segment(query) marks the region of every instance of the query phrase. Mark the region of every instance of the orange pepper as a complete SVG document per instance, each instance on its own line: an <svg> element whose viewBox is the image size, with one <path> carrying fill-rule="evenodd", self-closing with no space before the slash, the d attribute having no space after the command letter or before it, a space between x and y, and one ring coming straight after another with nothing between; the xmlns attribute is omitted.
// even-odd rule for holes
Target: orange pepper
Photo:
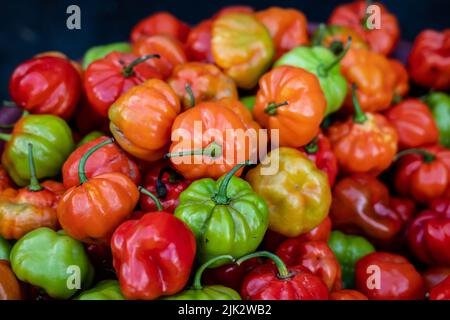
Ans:
<svg viewBox="0 0 450 320"><path fill-rule="evenodd" d="M290 66L280 66L267 73L260 79L259 86L260 88L257 94L256 101L253 111L254 118L261 124L261 126L270 130L279 130L280 146L295 147L300 147L309 143L319 132L319 126L324 117L326 106L326 101L318 79L315 75L301 68Z"/></svg>
<svg viewBox="0 0 450 320"><path fill-rule="evenodd" d="M0 260L0 300L21 300L24 298L21 289L20 284L14 273L11 268L8 261L4 260Z"/></svg>
<svg viewBox="0 0 450 320"><path fill-rule="evenodd" d="M157 79L150 79L142 84L132 88L118 99L111 107L109 111L110 129L114 137L120 146L129 153L140 159L148 161L155 161L161 159L166 152L170 143L170 135L172 124L180 110L180 103L178 97L169 85L162 81Z"/></svg>

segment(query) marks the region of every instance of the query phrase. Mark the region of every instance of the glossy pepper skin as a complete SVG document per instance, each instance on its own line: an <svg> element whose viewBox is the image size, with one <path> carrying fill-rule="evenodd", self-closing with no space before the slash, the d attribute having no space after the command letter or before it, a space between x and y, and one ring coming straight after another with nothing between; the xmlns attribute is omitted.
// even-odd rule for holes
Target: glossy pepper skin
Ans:
<svg viewBox="0 0 450 320"><path fill-rule="evenodd" d="M429 294L429 299L432 300L450 300L450 277L449 275L446 279L431 289L430 293Z"/></svg>
<svg viewBox="0 0 450 320"><path fill-rule="evenodd" d="M189 26L183 22L179 20L174 16L168 12L162 11L149 16L138 23L132 30L131 35L131 40L133 44L142 38L148 37L157 34L165 34L170 35L178 39L179 41L184 42L186 39L189 32Z"/></svg>
<svg viewBox="0 0 450 320"><path fill-rule="evenodd" d="M119 281L115 280L104 280L99 282L96 286L88 290L84 291L78 296L77 295L76 300L126 300L120 290L120 285Z"/></svg>
<svg viewBox="0 0 450 320"><path fill-rule="evenodd" d="M332 187L335 183L338 172L338 166L337 159L332 150L332 148L329 140L323 133L319 133L317 137L313 139L310 143L303 147L299 149L303 153L312 161L316 164L317 168L323 171L327 174L330 186Z"/></svg>
<svg viewBox="0 0 450 320"><path fill-rule="evenodd" d="M384 5L378 2L373 3L378 9L377 11L369 10L370 13L368 19L366 19L368 6L366 1L353 1L355 2L340 5L335 8L330 17L328 23L332 25L339 25L346 26L351 28L367 41L371 49L375 52L385 55L389 55L394 49L400 37L400 28L396 17L388 11ZM371 21L370 14L377 13L379 13L380 27L378 28L367 26Z"/></svg>
<svg viewBox="0 0 450 320"><path fill-rule="evenodd" d="M337 182L333 190L333 200L330 211L330 218L332 219L333 227L348 233L357 234L362 234L372 239L376 239L382 241L391 241L400 232L405 222L402 218L399 212L396 211L387 187L374 177L366 174L359 174L346 177Z"/></svg>
<svg viewBox="0 0 450 320"><path fill-rule="evenodd" d="M155 167L148 172L143 180L143 187L153 194L157 196L165 212L173 213L178 206L180 193L184 191L191 183L191 181L186 179L169 166L166 166L161 168ZM157 205L152 198L144 194L142 194L140 198L140 205L142 210L147 212L157 211Z"/></svg>
<svg viewBox="0 0 450 320"><path fill-rule="evenodd" d="M338 54L343 50L347 41L348 41L349 36L352 40L351 48L368 48L368 45L362 37L360 37L352 28L336 25L330 25L320 24L317 30L313 35L312 40L312 44L315 46L322 46L330 49L333 53Z"/></svg>
<svg viewBox="0 0 450 320"><path fill-rule="evenodd" d="M425 289L424 280L411 263L404 257L396 254L381 252L374 252L357 261L355 268L355 279L356 289L367 296L371 300L423 300L425 295Z"/></svg>
<svg viewBox="0 0 450 320"><path fill-rule="evenodd" d="M21 289L20 284L15 275L11 269L8 261L0 259L0 300L23 300L23 295Z"/></svg>
<svg viewBox="0 0 450 320"><path fill-rule="evenodd" d="M171 75L174 68L178 65L186 63L188 61L183 44L175 38L166 34L159 34L148 37L145 37L133 44L133 53L137 56L143 56L151 54L159 54L159 59L150 59L145 62L151 66L166 80Z"/></svg>
<svg viewBox="0 0 450 320"><path fill-rule="evenodd" d="M15 183L19 186L25 186L29 184L30 178L30 172L28 162L28 143L32 143L36 169L36 174L38 179L57 176L60 173L62 165L74 148L74 143L71 131L66 122L60 118L52 115L29 115L22 118L16 123L2 155L2 164Z"/></svg>
<svg viewBox="0 0 450 320"><path fill-rule="evenodd" d="M159 211L145 214L138 220L130 220L125 222L116 229L111 240L111 246L113 257L113 263L119 279L122 292L127 299L136 299L151 300L163 296L170 296L182 290L188 281L196 251L196 245L194 235L184 223L169 213Z"/></svg>
<svg viewBox="0 0 450 320"><path fill-rule="evenodd" d="M110 129L117 142L125 151L138 158L147 161L153 161L161 159L167 150L170 143L170 135L173 122L180 111L180 103L178 97L168 84L158 79L151 79L138 86L131 89L113 104L109 111Z"/></svg>
<svg viewBox="0 0 450 320"><path fill-rule="evenodd" d="M275 67L283 65L288 65L302 68L309 72L313 73L319 79L321 88L326 98L327 106L325 116L338 110L342 106L347 94L347 84L346 80L340 71L339 61L344 57L349 48L350 44L349 43L347 49L341 52L337 58L332 51L324 47L319 46L311 47L301 46L293 49L280 57L274 64Z"/></svg>
<svg viewBox="0 0 450 320"><path fill-rule="evenodd" d="M108 111L112 104L132 87L142 83L148 79L155 78L160 79L162 76L152 67L148 64L141 61L140 63L134 64L140 58L131 53L112 52L104 57L95 61L89 65L86 71L84 79L84 88L87 100L94 110L99 114L104 117L108 116ZM158 59L155 57L150 57L146 56L150 59Z"/></svg>
<svg viewBox="0 0 450 320"><path fill-rule="evenodd" d="M259 87L253 112L254 119L259 122L263 128L270 130L279 130L279 140L280 146L291 147L300 147L305 145L311 141L319 132L319 127L324 117L327 103L318 79L315 75L303 69L291 66L279 66L264 75L259 82Z"/></svg>
<svg viewBox="0 0 450 320"><path fill-rule="evenodd" d="M309 40L307 26L307 20L304 14L300 11L292 8L270 7L271 8L256 12L255 15L258 20L266 26L274 43L275 49L276 50L274 58L278 58L287 52L296 47L309 44Z"/></svg>
<svg viewBox="0 0 450 320"><path fill-rule="evenodd" d="M212 31L211 48L215 63L229 76L233 79L239 88L246 89L250 89L256 86L259 78L269 67L275 52L274 46L269 33L265 26L261 23L252 15L244 13L228 13L220 16L213 22Z"/></svg>
<svg viewBox="0 0 450 320"><path fill-rule="evenodd" d="M412 98L407 98L389 109L385 114L385 115L388 120L395 128L398 134L399 140L399 149L405 149L414 148L428 144L437 144L439 137L439 133L438 128L431 112L425 103L418 99Z"/></svg>
<svg viewBox="0 0 450 320"><path fill-rule="evenodd" d="M213 101L225 98L232 98L236 100L238 99L238 95L237 88L233 80L214 65L200 62L190 62L176 67L167 82L177 94L182 104L184 110L193 106L193 103L198 104L205 101ZM194 102L186 89L186 85L189 85L193 94Z"/></svg>
<svg viewBox="0 0 450 320"><path fill-rule="evenodd" d="M423 31L416 37L408 59L409 69L410 74L413 81L422 86L439 90L445 90L450 88L450 64L448 51L450 47L450 29L446 29L440 32L435 30L428 29Z"/></svg>
<svg viewBox="0 0 450 320"><path fill-rule="evenodd" d="M129 53L133 50L130 44L126 42L118 42L114 43L109 44L96 46L91 48L84 54L82 66L85 71L89 65L93 62L104 57L110 53L114 51L125 53Z"/></svg>
<svg viewBox="0 0 450 320"><path fill-rule="evenodd" d="M28 233L16 242L12 249L10 258L12 269L16 275L20 280L42 288L49 296L59 299L68 299L76 293L76 278L78 277L82 288L89 287L93 276L93 268L89 261L85 251L81 243L73 239L62 232L56 232L47 228L39 228ZM70 279L70 275L74 276L73 280ZM73 268L73 266L78 266L78 268ZM68 286L69 283L74 285Z"/></svg>
<svg viewBox="0 0 450 320"><path fill-rule="evenodd" d="M419 149L411 149L405 150L397 155L398 159L394 179L394 185L395 189L400 195L411 197L415 201L421 203L428 203L434 199L450 196L450 150L438 145L423 147Z"/></svg>
<svg viewBox="0 0 450 320"><path fill-rule="evenodd" d="M53 56L41 56L43 57L34 58L23 63L16 68L11 77L9 85L9 90L12 100L19 106L32 113L39 114L52 114L69 120L80 98L81 92L81 81L77 71L67 59Z"/></svg>
<svg viewBox="0 0 450 320"><path fill-rule="evenodd" d="M354 290L346 289L341 289L343 290L338 290L330 293L329 298L329 300L368 300L368 299L365 295L358 291Z"/></svg>
<svg viewBox="0 0 450 320"><path fill-rule="evenodd" d="M329 291L341 290L342 286L342 272L341 267L332 250L328 246L326 242L320 241L303 241L296 239L288 239L281 244L276 251L276 255L280 257L287 266L292 266L301 265L308 269L313 274L322 279L327 286Z"/></svg>
<svg viewBox="0 0 450 320"><path fill-rule="evenodd" d="M435 286L444 280L449 276L450 276L450 267L432 267L422 272L422 276L425 280L428 291Z"/></svg>
<svg viewBox="0 0 450 320"><path fill-rule="evenodd" d="M415 255L422 261L429 265L450 267L450 254L448 248L450 241L450 198L436 199L431 203L430 207L417 215L409 226L407 234L410 248Z"/></svg>
<svg viewBox="0 0 450 320"><path fill-rule="evenodd" d="M373 245L363 237L351 235L348 235L336 230L332 232L328 241L328 245L331 249L339 262L342 269L342 274L343 286L348 289L354 287L354 266L357 261L368 254L376 251Z"/></svg>
<svg viewBox="0 0 450 320"><path fill-rule="evenodd" d="M268 209L264 200L254 192L249 183L242 179L234 176L244 165L238 165L217 181L207 178L195 181L184 191L180 195L180 203L175 212L175 216L185 222L195 235L197 242L197 258L202 263L220 255L230 255L236 258L255 251L261 242L268 226ZM227 261L218 261L214 266L219 266Z"/></svg>
<svg viewBox="0 0 450 320"><path fill-rule="evenodd" d="M442 92L433 92L426 96L425 102L430 108L439 130L439 140L442 145L450 149L450 96Z"/></svg>
<svg viewBox="0 0 450 320"><path fill-rule="evenodd" d="M88 179L106 173L119 172L127 176L137 185L140 181L141 176L138 167L132 159L127 155L114 143L110 143L98 150L89 157L85 165L85 174ZM79 147L68 157L63 166L62 171L64 185L67 189L74 186L78 186L80 183L78 172L79 162L85 153L98 144L111 139L103 135L102 136L86 143Z"/></svg>
<svg viewBox="0 0 450 320"><path fill-rule="evenodd" d="M107 144L111 144L113 140L107 139L90 147L80 160L78 168L79 180L80 184L71 187L65 192L58 205L57 209L58 219L65 232L73 238L86 243L103 244L108 244L111 236L115 229L131 214L139 199L139 192L134 182L127 176L119 172L113 172L100 174L88 179L85 173L85 165L91 154L102 148Z"/></svg>
<svg viewBox="0 0 450 320"><path fill-rule="evenodd" d="M257 194L261 196L265 201L269 209L269 229L288 237L296 237L313 229L318 226L327 215L331 202L331 193L327 177L325 173L316 168L315 164L299 151L291 148L280 148L270 152L267 157L267 163L278 163L278 169L275 174L268 175L264 173L268 168L261 164L247 173L246 178Z"/></svg>

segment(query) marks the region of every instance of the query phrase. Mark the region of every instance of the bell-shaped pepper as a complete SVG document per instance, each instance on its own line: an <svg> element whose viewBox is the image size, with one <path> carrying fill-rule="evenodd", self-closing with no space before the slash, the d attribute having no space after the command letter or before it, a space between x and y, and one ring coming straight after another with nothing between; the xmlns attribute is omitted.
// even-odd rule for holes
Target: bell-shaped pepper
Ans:
<svg viewBox="0 0 450 320"><path fill-rule="evenodd" d="M314 163L299 151L291 148L280 148L270 152L264 162L248 172L246 178L254 189L265 201L269 209L269 229L288 237L296 237L317 227L327 216L331 203L331 192L326 174L317 168ZM267 174L266 170L271 169L267 165L278 164L278 171Z"/></svg>
<svg viewBox="0 0 450 320"><path fill-rule="evenodd" d="M16 275L20 280L41 288L51 297L59 299L67 299L72 296L79 290L90 286L93 276L93 269L82 244L68 236L62 232L56 232L48 228L39 228L28 233L17 241L12 248L10 257L12 269Z"/></svg>
<svg viewBox="0 0 450 320"><path fill-rule="evenodd" d="M326 285L329 291L341 290L342 286L342 272L340 264L335 255L325 241L304 241L296 239L288 239L281 244L276 251L276 255L288 266L292 266L301 265L308 269L311 273L321 278Z"/></svg>
<svg viewBox="0 0 450 320"><path fill-rule="evenodd" d="M333 151L338 161L339 169L346 173L362 173L379 174L390 166L397 152L398 135L394 127L389 123L385 117L379 114L369 113L362 112L356 93L356 86L353 84L353 96L355 111L355 115L342 122L337 122L331 125L328 129L328 137L333 147Z"/></svg>
<svg viewBox="0 0 450 320"><path fill-rule="evenodd" d="M138 86L131 89L117 100L111 107L109 111L110 129L114 137L118 143L125 151L138 158L147 161L153 161L161 159L167 150L170 143L172 125L176 117L180 111L180 103L178 97L169 85L162 81L157 79L151 79Z"/></svg>
<svg viewBox="0 0 450 320"><path fill-rule="evenodd" d="M196 251L196 244L194 235L186 225L172 214L161 211L162 207L155 196L153 195L160 211L147 213L138 220L130 220L125 222L116 229L111 240L111 248L113 256L113 263L121 285L121 290L127 299L136 299L151 300L163 296L168 296L176 294L184 288L189 278ZM149 195L152 193L144 191Z"/></svg>
<svg viewBox="0 0 450 320"><path fill-rule="evenodd" d="M345 44L350 37L352 40L351 48L368 48L368 45L362 37L360 37L352 28L336 25L330 25L320 24L315 32L312 37L312 46L321 46L330 49L333 53L338 54L345 48Z"/></svg>
<svg viewBox="0 0 450 320"><path fill-rule="evenodd" d="M0 260L5 260L9 261L9 257L11 248L11 244L5 239L1 236L0 237Z"/></svg>
<svg viewBox="0 0 450 320"><path fill-rule="evenodd" d="M82 292L82 293L74 299L79 300L125 300L125 299L120 289L120 285L119 281L115 280L103 280L90 289Z"/></svg>
<svg viewBox="0 0 450 320"><path fill-rule="evenodd" d="M398 161L395 172L394 183L395 190L402 196L408 196L420 203L428 203L434 199L450 197L450 150L438 145L423 147L419 149L409 149L399 152L396 157Z"/></svg>
<svg viewBox="0 0 450 320"><path fill-rule="evenodd" d="M113 143L112 139L106 139L89 148L85 154L80 159L78 166L79 185L73 186L66 191L59 203L57 209L58 219L63 229L72 237L83 242L105 244L109 243L111 235L118 226L131 214L139 199L139 192L134 182L127 176L119 172L113 172L100 174L95 176L90 179L86 178L86 163L90 156L106 145Z"/></svg>
<svg viewBox="0 0 450 320"><path fill-rule="evenodd" d="M335 56L332 51L324 47L317 46L309 48L305 46L297 47L285 54L275 62L274 66L288 65L302 68L316 75L320 82L321 88L325 96L327 104L325 116L338 110L342 106L347 94L347 81L341 73L339 64L350 48L351 42L351 38L349 38L345 49L340 52L338 56Z"/></svg>
<svg viewBox="0 0 450 320"><path fill-rule="evenodd" d="M32 113L39 114L51 114L65 119L69 119L73 113L80 98L82 86L80 76L68 59L52 56L43 56L26 61L18 66L13 73L10 80L9 89L12 100L19 106Z"/></svg>
<svg viewBox="0 0 450 320"><path fill-rule="evenodd" d="M328 244L339 262L342 269L342 277L344 288L348 289L350 288L354 288L354 266L357 261L368 254L374 252L375 250L374 246L364 238L359 236L348 235L336 230L331 233Z"/></svg>
<svg viewBox="0 0 450 320"><path fill-rule="evenodd" d="M195 181L184 191L180 195L180 203L175 212L175 216L185 222L194 233L197 241L197 258L202 263L219 255L230 255L237 258L256 250L263 238L268 226L268 209L264 200L254 192L249 183L242 179L234 176L245 164L237 165L237 166L217 181L207 178ZM220 261L213 266L220 266Z"/></svg>
<svg viewBox="0 0 450 320"><path fill-rule="evenodd" d="M74 148L74 143L71 131L66 122L60 118L52 115L28 115L20 119L15 125L11 135L4 134L0 134L0 139L4 139L8 140L2 155L2 165L7 171L9 175L18 186L25 186L29 184L30 180L30 170L28 160L28 143L32 143L36 168L36 175L37 179L56 176L60 173L62 165Z"/></svg>
<svg viewBox="0 0 450 320"><path fill-rule="evenodd" d="M300 147L305 145L311 141L319 132L319 127L324 117L326 109L327 102L320 85L318 78L313 74L301 68L290 66L279 66L264 75L259 82L259 87L253 112L254 118L265 128L279 133L279 146Z"/></svg>
<svg viewBox="0 0 450 320"><path fill-rule="evenodd" d="M402 101L388 110L385 115L389 122L394 126L397 131L399 139L399 148L402 149L414 148L428 144L434 144L438 142L439 136L438 128L432 114L426 104L424 104L421 100L413 98L409 98Z"/></svg>
<svg viewBox="0 0 450 320"><path fill-rule="evenodd" d="M20 284L10 267L9 262L0 258L0 300L22 300L23 296Z"/></svg>
<svg viewBox="0 0 450 320"><path fill-rule="evenodd" d="M0 235L7 239L19 239L28 232L41 227L47 227L53 229L57 229L59 225L57 218L56 207L65 189L61 184L57 182L47 181L40 185L36 177L36 170L33 158L32 143L28 144L28 158L31 175L31 182L29 186L18 190L10 188L0 192Z"/></svg>
<svg viewBox="0 0 450 320"><path fill-rule="evenodd" d="M450 45L450 29L446 29L440 32L435 30L428 29L423 31L416 37L408 59L409 69L410 75L413 81L422 86L439 90L445 90L450 88L450 62L448 56L448 52Z"/></svg>
<svg viewBox="0 0 450 320"><path fill-rule="evenodd" d="M127 176L137 185L140 181L140 174L138 166L114 143L110 143L95 151L86 161L84 171L87 179L106 173L119 172ZM83 156L93 147L105 141L110 140L111 139L103 135L102 136L84 144L75 150L67 159L64 164L62 170L64 187L68 188L80 185L79 174L79 164Z"/></svg>
<svg viewBox="0 0 450 320"><path fill-rule="evenodd" d="M366 296L360 292L355 290L345 289L341 289L343 290L338 290L330 293L329 298L329 300L368 300L367 296Z"/></svg>
<svg viewBox="0 0 450 320"><path fill-rule="evenodd" d="M425 102L430 108L439 130L439 140L441 144L450 149L450 95L446 94L442 92L432 92L426 96Z"/></svg>
<svg viewBox="0 0 450 320"><path fill-rule="evenodd" d="M103 58L110 53L114 51L125 53L130 53L132 50L131 45L127 42L115 42L117 43L112 43L104 45L96 46L91 48L85 53L83 57L83 61L82 66L85 71L89 65L93 62L99 59Z"/></svg>
<svg viewBox="0 0 450 320"><path fill-rule="evenodd" d="M269 263L255 267L251 272L246 275L242 284L241 297L245 300L328 300L328 291L327 287L320 278L310 273L308 269L300 265L294 266L286 266L279 257L271 253L262 251L247 255L235 262L239 264L249 259L257 257L266 257L273 261L273 263Z"/></svg>
<svg viewBox="0 0 450 320"><path fill-rule="evenodd" d="M449 275L446 279L431 289L429 293L429 300L450 300L450 277Z"/></svg>
<svg viewBox="0 0 450 320"><path fill-rule="evenodd" d="M450 227L450 199L449 197L435 200L431 203L429 208L423 211L416 216L409 227L408 234L409 245L412 252L422 261L430 265L450 267L450 252L448 248L450 241L450 232L448 231Z"/></svg>
<svg viewBox="0 0 450 320"><path fill-rule="evenodd" d="M234 261L234 257L225 255L216 257L202 264L196 272L194 277L194 281L192 287L177 294L176 295L165 298L165 300L241 300L240 294L233 289L220 285L214 285L202 286L201 281L202 275L205 269L219 261L228 260Z"/></svg>
<svg viewBox="0 0 450 320"><path fill-rule="evenodd" d="M367 296L371 300L423 300L425 295L425 284L423 279L412 264L403 256L396 254L381 252L373 252L357 261L355 267L355 279L356 289Z"/></svg>
<svg viewBox="0 0 450 320"><path fill-rule="evenodd" d="M246 89L251 89L257 85L259 77L270 67L275 51L274 46L269 32L264 25L260 22L252 15L245 13L226 13L217 18L213 23L212 30L211 48L215 63L229 76L233 79L239 88Z"/></svg>

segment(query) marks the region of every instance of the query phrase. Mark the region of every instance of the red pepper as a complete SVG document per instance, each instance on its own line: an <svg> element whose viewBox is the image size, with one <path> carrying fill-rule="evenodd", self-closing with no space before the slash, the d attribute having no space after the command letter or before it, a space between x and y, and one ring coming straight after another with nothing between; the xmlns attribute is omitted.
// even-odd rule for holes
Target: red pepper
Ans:
<svg viewBox="0 0 450 320"><path fill-rule="evenodd" d="M69 60L63 58L51 56L41 56L43 57L34 58L23 63L16 68L10 80L9 89L11 97L17 105L32 113L41 114L51 114L59 116L65 119L70 119L80 98L81 92L81 85L80 76Z"/></svg>
<svg viewBox="0 0 450 320"><path fill-rule="evenodd" d="M333 291L335 292L330 293L329 299L332 300L368 300L368 299L365 295L358 291L354 290L346 289L342 289L344 290Z"/></svg>
<svg viewBox="0 0 450 320"><path fill-rule="evenodd" d="M246 260L256 257L266 257L271 259L274 263L263 264L254 268L244 279L241 291L241 297L246 300L324 300L328 299L328 291L327 287L320 278L312 274L304 267L300 265L287 267L280 258L273 254L263 251L250 254L239 259L236 263L239 264Z"/></svg>
<svg viewBox="0 0 450 320"><path fill-rule="evenodd" d="M337 159L333 152L329 139L323 134L319 132L319 135L315 138L307 145L298 149L301 151L311 160L316 164L317 168L325 172L328 176L329 182L331 187L334 185L338 171Z"/></svg>
<svg viewBox="0 0 450 320"><path fill-rule="evenodd" d="M6 170L0 164L0 192L4 190L9 188L13 188L14 184L8 174Z"/></svg>
<svg viewBox="0 0 450 320"><path fill-rule="evenodd" d="M105 117L108 115L108 111L110 107L118 98L132 87L142 83L146 80L152 78L162 79L161 75L147 63L141 63L152 58L158 58L158 56L150 55L139 58L133 54L129 53L112 52L103 58L95 61L89 65L86 71L84 82L84 87L89 104L101 115Z"/></svg>
<svg viewBox="0 0 450 320"><path fill-rule="evenodd" d="M413 253L422 261L430 265L450 267L450 252L449 248L450 242L450 198L433 200L429 208L423 211L418 215L414 219L408 230L408 238L410 247Z"/></svg>
<svg viewBox="0 0 450 320"><path fill-rule="evenodd" d="M419 300L424 299L425 293L425 284L423 279L411 263L405 257L395 254L380 252L374 252L358 260L355 266L355 281L356 289L364 294L371 300Z"/></svg>
<svg viewBox="0 0 450 320"><path fill-rule="evenodd" d="M413 81L420 85L439 90L445 90L450 88L450 29L446 29L441 32L433 30L424 30L416 37L408 59L410 75Z"/></svg>
<svg viewBox="0 0 450 320"><path fill-rule="evenodd" d="M301 265L305 267L313 274L321 278L327 286L329 291L341 290L342 286L342 273L340 265L333 252L328 246L326 242L320 241L303 241L296 239L288 239L281 244L275 253L285 262L287 266L292 266Z"/></svg>
<svg viewBox="0 0 450 320"><path fill-rule="evenodd" d="M431 267L422 273L422 275L426 283L427 289L431 289L432 288L444 280L449 276L450 276L450 267Z"/></svg>
<svg viewBox="0 0 450 320"><path fill-rule="evenodd" d="M429 294L429 299L432 300L450 300L450 276L448 276L445 280L440 283L433 288L431 290Z"/></svg>

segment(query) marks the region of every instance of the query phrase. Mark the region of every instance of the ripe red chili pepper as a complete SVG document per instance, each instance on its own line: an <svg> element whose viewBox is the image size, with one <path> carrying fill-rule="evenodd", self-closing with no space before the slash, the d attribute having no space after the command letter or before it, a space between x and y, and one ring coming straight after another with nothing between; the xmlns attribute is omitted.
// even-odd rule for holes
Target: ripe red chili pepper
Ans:
<svg viewBox="0 0 450 320"><path fill-rule="evenodd" d="M430 265L450 267L450 252L449 248L450 240L450 198L436 199L431 203L430 207L417 215L414 219L408 230L408 238L410 247L413 253L422 261Z"/></svg>
<svg viewBox="0 0 450 320"><path fill-rule="evenodd" d="M368 300L368 299L365 295L358 291L354 290L346 289L341 290L335 291L330 293L329 299L332 300Z"/></svg>
<svg viewBox="0 0 450 320"><path fill-rule="evenodd" d="M450 300L450 277L449 275L446 279L431 289L429 296L430 301L431 300Z"/></svg>

